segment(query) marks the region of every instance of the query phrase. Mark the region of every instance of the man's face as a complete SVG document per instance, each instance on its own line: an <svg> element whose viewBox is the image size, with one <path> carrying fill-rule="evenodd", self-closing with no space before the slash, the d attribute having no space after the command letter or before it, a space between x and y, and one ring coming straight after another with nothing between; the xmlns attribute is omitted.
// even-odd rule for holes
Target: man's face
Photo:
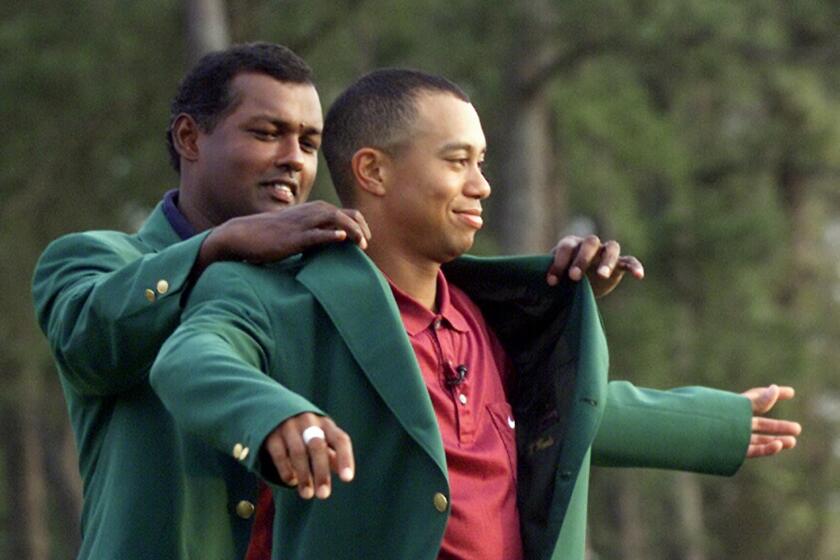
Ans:
<svg viewBox="0 0 840 560"><path fill-rule="evenodd" d="M243 73L233 79L230 86L236 108L227 115L208 133L200 132L198 139L198 156L196 168L199 175L200 203L204 215L217 225L234 217L275 210L305 201L310 193L317 170L317 153L320 146L323 123L321 106L317 92L312 85L281 82L265 74Z"/></svg>
<svg viewBox="0 0 840 560"><path fill-rule="evenodd" d="M391 159L391 170L387 177L386 218L388 222L388 236L396 236L400 245L410 256L438 263L446 262L464 253L472 246L476 232L482 227L481 201L490 195L490 187L481 170L486 149L486 143L479 118L473 106L448 93L427 93L420 96L416 102L418 113L415 123L406 136L410 143L397 150Z"/></svg>

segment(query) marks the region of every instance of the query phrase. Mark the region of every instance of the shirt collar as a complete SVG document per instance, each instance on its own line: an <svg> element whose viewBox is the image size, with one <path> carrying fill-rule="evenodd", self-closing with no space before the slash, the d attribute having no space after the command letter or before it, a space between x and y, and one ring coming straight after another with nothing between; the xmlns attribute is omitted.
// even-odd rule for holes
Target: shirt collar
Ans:
<svg viewBox="0 0 840 560"><path fill-rule="evenodd" d="M177 207L179 189L174 189L165 193L163 201L162 210L170 225L181 239L184 240L192 237L198 233L192 225L188 222L186 218Z"/></svg>
<svg viewBox="0 0 840 560"><path fill-rule="evenodd" d="M469 332L468 324L462 313L452 304L448 283L443 273L439 270L437 278L437 306L439 310L437 314L428 309L408 294L401 290L388 279L389 284L394 295L400 314L409 336L415 336L430 326L436 319L440 318L458 332Z"/></svg>

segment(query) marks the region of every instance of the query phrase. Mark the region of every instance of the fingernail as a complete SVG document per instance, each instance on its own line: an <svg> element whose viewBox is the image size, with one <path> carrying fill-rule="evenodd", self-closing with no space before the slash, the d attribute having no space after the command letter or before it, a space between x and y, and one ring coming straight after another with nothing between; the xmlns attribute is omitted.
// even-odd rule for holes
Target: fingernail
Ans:
<svg viewBox="0 0 840 560"><path fill-rule="evenodd" d="M582 273L582 272L579 268L575 267L570 269L569 274L570 278L575 281L576 281L580 280Z"/></svg>
<svg viewBox="0 0 840 560"><path fill-rule="evenodd" d="M286 484L290 486L297 486L298 484L298 479L295 477L293 477L287 481Z"/></svg>
<svg viewBox="0 0 840 560"><path fill-rule="evenodd" d="M354 472L352 468L347 467L343 469L342 469L340 473L340 477L343 481L348 482L352 480L354 476Z"/></svg>
<svg viewBox="0 0 840 560"><path fill-rule="evenodd" d="M547 281L548 285L552 286L556 286L559 282L559 278L555 275L550 273L547 277Z"/></svg>
<svg viewBox="0 0 840 560"><path fill-rule="evenodd" d="M331 492L329 486L327 485L320 485L317 490L317 497L320 499L325 499L329 497Z"/></svg>
<svg viewBox="0 0 840 560"><path fill-rule="evenodd" d="M607 279L610 275L610 271L609 267L605 266L601 266L598 270L598 274L603 277Z"/></svg>
<svg viewBox="0 0 840 560"><path fill-rule="evenodd" d="M300 490L300 494L302 498L307 499L311 499L314 495L314 489L310 486L305 486Z"/></svg>

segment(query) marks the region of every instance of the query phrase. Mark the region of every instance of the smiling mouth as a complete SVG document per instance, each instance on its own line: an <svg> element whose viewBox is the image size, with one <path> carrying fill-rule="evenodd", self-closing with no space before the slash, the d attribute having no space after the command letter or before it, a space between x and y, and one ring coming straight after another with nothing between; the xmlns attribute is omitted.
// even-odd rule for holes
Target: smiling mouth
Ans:
<svg viewBox="0 0 840 560"><path fill-rule="evenodd" d="M483 220L479 212L475 211L463 211L459 212L454 212L460 220L468 226L477 230L483 226Z"/></svg>
<svg viewBox="0 0 840 560"><path fill-rule="evenodd" d="M290 205L295 203L295 196L296 186L288 184L284 182L268 182L260 183L268 189L270 194L273 199L279 202Z"/></svg>

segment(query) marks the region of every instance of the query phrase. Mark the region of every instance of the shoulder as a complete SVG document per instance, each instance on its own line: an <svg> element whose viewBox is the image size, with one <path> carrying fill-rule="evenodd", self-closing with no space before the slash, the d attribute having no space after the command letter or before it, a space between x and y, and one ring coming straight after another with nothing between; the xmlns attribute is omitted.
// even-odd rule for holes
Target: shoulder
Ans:
<svg viewBox="0 0 840 560"><path fill-rule="evenodd" d="M301 292L301 288L296 279L296 275L300 268L300 259L294 257L282 262L263 265L256 265L243 262L223 261L211 264L201 275L196 283L189 301L191 305L197 300L220 299L248 299L266 302L279 297L284 297Z"/></svg>
<svg viewBox="0 0 840 560"><path fill-rule="evenodd" d="M131 256L142 254L150 250L133 234L109 230L93 230L84 232L71 233L58 238L49 244L42 255L42 259L71 257L76 258L93 258L109 254Z"/></svg>

